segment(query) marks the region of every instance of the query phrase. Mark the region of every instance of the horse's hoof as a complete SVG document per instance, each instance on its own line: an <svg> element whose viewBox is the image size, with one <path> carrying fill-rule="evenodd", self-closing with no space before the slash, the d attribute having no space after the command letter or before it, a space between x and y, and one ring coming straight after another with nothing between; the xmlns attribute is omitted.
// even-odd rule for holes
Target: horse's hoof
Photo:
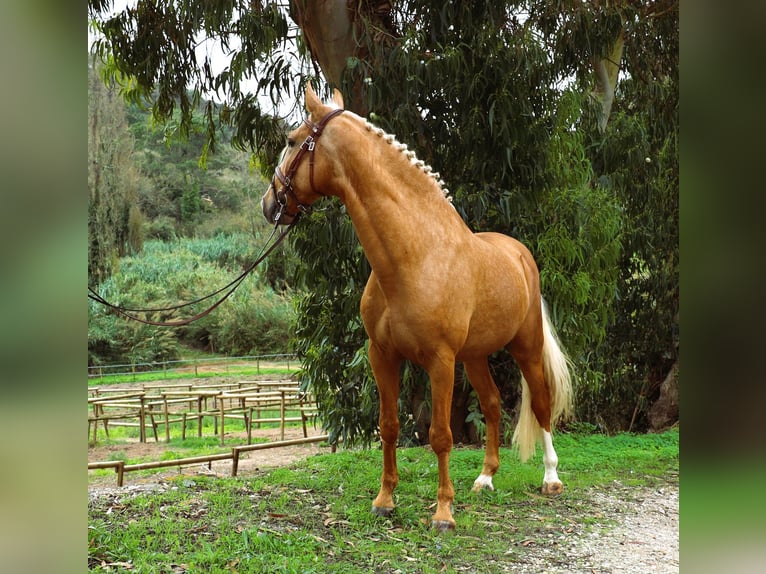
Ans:
<svg viewBox="0 0 766 574"><path fill-rule="evenodd" d="M373 515L384 517L389 517L392 513L394 509L393 507L380 507L373 505L371 511Z"/></svg>
<svg viewBox="0 0 766 574"><path fill-rule="evenodd" d="M563 491L563 485L559 480L554 482L544 482L541 490L543 495L550 496L556 496L560 495Z"/></svg>
<svg viewBox="0 0 766 574"><path fill-rule="evenodd" d="M439 532L447 532L454 531L455 527L455 523L454 520L432 520L432 528Z"/></svg>
<svg viewBox="0 0 766 574"><path fill-rule="evenodd" d="M481 474L475 481L472 488L472 492L479 492L485 489L492 491L494 491L494 487L492 481L492 477L487 475Z"/></svg>

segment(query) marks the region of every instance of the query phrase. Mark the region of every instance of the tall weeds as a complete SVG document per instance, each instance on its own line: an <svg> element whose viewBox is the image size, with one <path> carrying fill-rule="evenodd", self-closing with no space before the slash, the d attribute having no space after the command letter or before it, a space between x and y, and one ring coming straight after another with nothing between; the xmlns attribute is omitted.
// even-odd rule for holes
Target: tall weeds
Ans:
<svg viewBox="0 0 766 574"><path fill-rule="evenodd" d="M233 296L208 316L188 326L176 328L148 326L115 316L93 301L89 307L88 344L89 364L150 362L177 358L182 344L225 354L241 354L283 351L288 348L293 310L287 295L275 293L267 284L257 269L242 282ZM233 234L204 239L177 239L167 242L152 240L146 242L141 254L120 259L116 272L98 287L103 297L114 303L135 308L162 308L193 300L219 289L240 273L255 257L260 247L244 234ZM169 320L183 318L203 310L216 300L211 299L177 311L148 313L150 319Z"/></svg>

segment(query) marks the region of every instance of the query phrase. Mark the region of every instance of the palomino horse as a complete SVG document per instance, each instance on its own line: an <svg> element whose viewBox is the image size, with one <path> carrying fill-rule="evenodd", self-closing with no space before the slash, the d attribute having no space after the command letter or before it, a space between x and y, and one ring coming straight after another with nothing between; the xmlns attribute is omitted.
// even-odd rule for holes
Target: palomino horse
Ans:
<svg viewBox="0 0 766 574"><path fill-rule="evenodd" d="M392 493L398 482L396 455L399 425L397 408L400 366L405 359L424 367L431 380L432 414L429 439L438 461L437 507L431 522L438 529L454 529L452 510L454 491L448 470L452 439L450 417L456 361L463 362L470 382L477 393L486 422L486 449L482 470L472 490L493 489L492 478L498 468L500 396L489 369L487 356L502 348L508 349L523 373L521 414L513 438L523 461L533 454L538 440L542 441L544 470L542 493L553 495L563 492L550 430L558 417L569 411L572 394L567 359L560 348L541 297L538 270L530 251L513 238L497 233L473 233L455 210L438 176L402 144L354 113L343 110L342 96L336 89L330 104L323 104L309 85L306 91L307 120L288 136L288 144L271 185L261 201L265 217L273 223L290 224L321 196L336 196L345 204L372 270L361 301L361 315L370 340L369 358L380 396L380 432L383 449L383 467L380 490L372 505L374 514L389 515L394 507Z"/></svg>

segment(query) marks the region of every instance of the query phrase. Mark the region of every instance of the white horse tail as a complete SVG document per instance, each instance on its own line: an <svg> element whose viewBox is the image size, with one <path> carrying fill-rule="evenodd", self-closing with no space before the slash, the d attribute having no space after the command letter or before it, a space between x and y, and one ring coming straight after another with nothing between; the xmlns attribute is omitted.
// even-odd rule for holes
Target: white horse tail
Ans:
<svg viewBox="0 0 766 574"><path fill-rule="evenodd" d="M544 375L550 394L551 416L551 431L558 420L571 414L573 399L573 392L570 373L570 361L563 351L549 316L544 300L541 299L544 342L543 343L543 365ZM543 430L534 414L531 404L531 394L527 383L522 374L522 402L520 416L512 440L519 450L519 455L523 463L535 453L536 444L542 437Z"/></svg>

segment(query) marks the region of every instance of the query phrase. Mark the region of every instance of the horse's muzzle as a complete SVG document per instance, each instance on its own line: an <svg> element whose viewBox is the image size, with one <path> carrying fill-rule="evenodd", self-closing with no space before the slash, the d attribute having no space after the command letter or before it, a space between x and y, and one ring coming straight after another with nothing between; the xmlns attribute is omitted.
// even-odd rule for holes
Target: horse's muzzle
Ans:
<svg viewBox="0 0 766 574"><path fill-rule="evenodd" d="M266 201L274 195L270 186L265 195L261 199L261 209L264 216L266 220L270 223L274 223L275 209L275 201Z"/></svg>
<svg viewBox="0 0 766 574"><path fill-rule="evenodd" d="M272 182L269 187L266 193L261 200L261 208L264 216L268 222L273 224L276 223L276 219L280 211L280 205L277 200L276 191Z"/></svg>
<svg viewBox="0 0 766 574"><path fill-rule="evenodd" d="M296 215L287 214L286 205L279 201L276 190L273 183L271 183L266 193L261 200L261 208L264 216L268 222L272 224L287 225L291 224L296 217Z"/></svg>

